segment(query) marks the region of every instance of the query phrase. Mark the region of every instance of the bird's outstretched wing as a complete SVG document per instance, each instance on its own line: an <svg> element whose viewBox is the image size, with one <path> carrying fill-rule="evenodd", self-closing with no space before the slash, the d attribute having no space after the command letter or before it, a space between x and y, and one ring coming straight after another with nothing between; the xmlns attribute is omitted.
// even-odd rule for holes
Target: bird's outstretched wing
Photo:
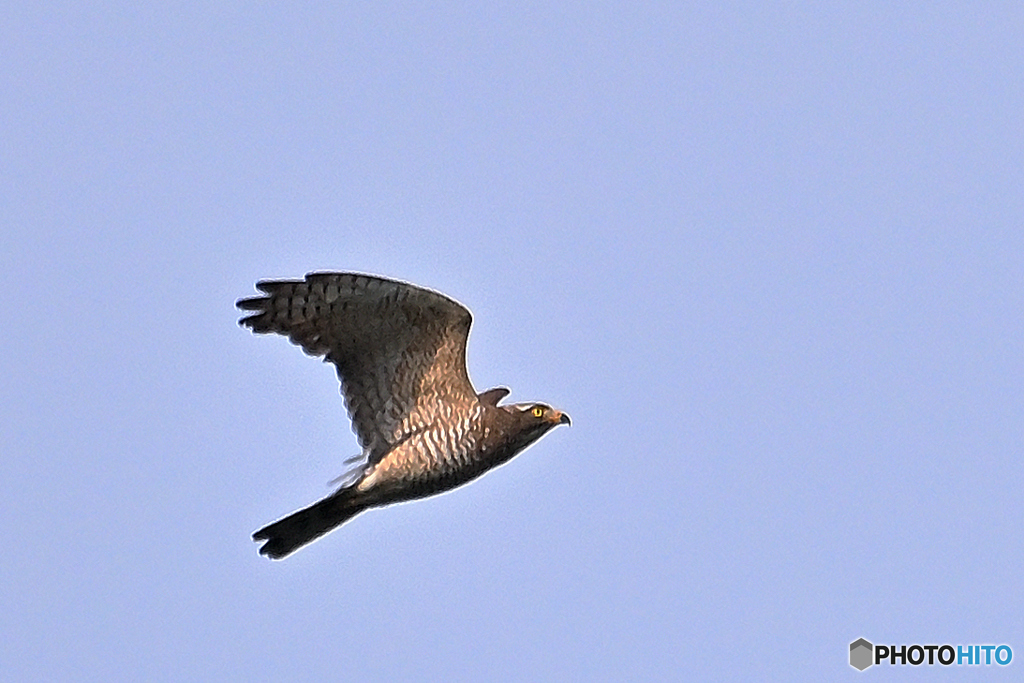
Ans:
<svg viewBox="0 0 1024 683"><path fill-rule="evenodd" d="M262 280L255 286L266 295L238 300L237 307L252 314L239 321L257 333L282 333L311 356L322 356L336 366L353 427L368 463L374 464L396 445L462 403L477 400L466 367L466 345L472 318L470 312L457 302L437 292L402 282L362 274L321 272L307 274L304 280Z"/></svg>

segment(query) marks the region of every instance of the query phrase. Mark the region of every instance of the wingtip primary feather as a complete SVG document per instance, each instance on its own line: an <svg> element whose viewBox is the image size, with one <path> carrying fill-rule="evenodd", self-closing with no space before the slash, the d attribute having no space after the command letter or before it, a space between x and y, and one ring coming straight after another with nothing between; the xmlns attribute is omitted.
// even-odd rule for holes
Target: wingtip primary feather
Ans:
<svg viewBox="0 0 1024 683"><path fill-rule="evenodd" d="M250 311L259 311L264 309L268 300L267 297L246 297L236 301L236 307L241 310Z"/></svg>

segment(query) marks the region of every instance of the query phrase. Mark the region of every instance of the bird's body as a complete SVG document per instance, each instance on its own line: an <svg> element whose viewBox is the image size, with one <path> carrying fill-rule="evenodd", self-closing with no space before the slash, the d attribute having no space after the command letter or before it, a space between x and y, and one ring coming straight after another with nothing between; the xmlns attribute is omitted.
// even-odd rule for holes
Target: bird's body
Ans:
<svg viewBox="0 0 1024 683"><path fill-rule="evenodd" d="M259 552L278 560L366 509L428 496L460 486L508 460L557 425L570 422L566 415L541 403L498 405L509 392L499 387L477 395L469 379L464 355L472 316L464 306L438 293L402 282L353 273L311 273L304 280L259 282L257 287L267 295L238 301L240 309L255 312L239 321L257 333L274 332L286 335L311 355L322 356L336 366L353 426L363 450L352 480L330 496L256 532L253 539L266 541Z"/></svg>

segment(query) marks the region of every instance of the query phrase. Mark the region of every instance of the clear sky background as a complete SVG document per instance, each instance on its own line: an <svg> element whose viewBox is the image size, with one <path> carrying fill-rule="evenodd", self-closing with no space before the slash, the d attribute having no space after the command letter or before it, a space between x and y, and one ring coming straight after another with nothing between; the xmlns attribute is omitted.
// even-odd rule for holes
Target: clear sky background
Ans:
<svg viewBox="0 0 1024 683"><path fill-rule="evenodd" d="M880 675L934 681L935 669L858 673L846 664L849 642L1010 644L1012 666L955 671L972 681L1013 679L1024 665L1024 473L1024 4L931 2L497 3L11 3L0 11L0 515L0 678L7 680L527 681L834 680ZM545 399L574 419L505 466L457 492L365 514L281 563L260 558L249 534L264 524L323 496L356 447L332 371L278 337L257 337L238 327L234 302L263 277L297 277L316 269L357 270L405 279L453 295L475 313L468 363L478 389L507 384L514 400Z"/></svg>

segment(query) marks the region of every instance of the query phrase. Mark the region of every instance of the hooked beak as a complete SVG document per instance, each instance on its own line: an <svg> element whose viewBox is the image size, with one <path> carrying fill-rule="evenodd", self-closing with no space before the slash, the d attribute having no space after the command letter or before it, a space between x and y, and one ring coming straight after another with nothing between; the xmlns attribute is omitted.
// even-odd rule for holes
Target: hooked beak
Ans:
<svg viewBox="0 0 1024 683"><path fill-rule="evenodd" d="M571 426L571 422L570 418L567 414L563 413L559 413L558 424L565 424Z"/></svg>

